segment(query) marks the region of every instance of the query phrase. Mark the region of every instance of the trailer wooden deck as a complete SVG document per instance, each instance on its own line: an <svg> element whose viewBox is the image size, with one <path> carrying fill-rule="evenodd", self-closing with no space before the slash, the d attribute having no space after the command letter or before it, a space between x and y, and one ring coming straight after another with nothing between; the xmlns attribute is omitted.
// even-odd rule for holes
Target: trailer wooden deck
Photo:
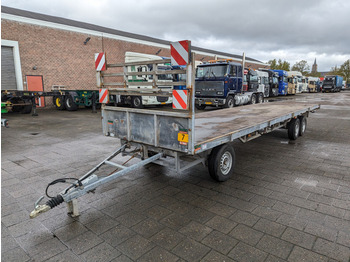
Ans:
<svg viewBox="0 0 350 262"><path fill-rule="evenodd" d="M226 136L230 136L244 132L245 129L249 131L255 128L263 127L265 123L269 126L275 123L283 121L296 115L314 110L320 107L318 104L310 104L286 101L283 102L274 102L243 106L226 109L221 109L196 113L195 118L195 145L208 143Z"/></svg>

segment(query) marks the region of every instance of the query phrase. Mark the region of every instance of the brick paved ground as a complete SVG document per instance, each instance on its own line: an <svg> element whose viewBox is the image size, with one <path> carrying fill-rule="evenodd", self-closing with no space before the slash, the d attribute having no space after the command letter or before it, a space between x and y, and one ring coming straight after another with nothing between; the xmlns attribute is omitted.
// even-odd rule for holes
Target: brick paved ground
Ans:
<svg viewBox="0 0 350 262"><path fill-rule="evenodd" d="M350 249L350 92L338 94L306 94L294 96L299 100L315 101L323 104L322 109L311 115L305 135L294 142L289 142L285 130L279 130L245 144L235 143L237 162L234 178L224 183L218 183L210 179L207 170L201 166L197 166L180 175L152 164L120 179L110 185L98 188L95 194L83 196L79 201L81 216L73 219L67 216L65 204L30 221L28 215L39 196L43 195L47 184L56 178L65 177L78 177L100 161L118 145L117 139L102 137L99 114L91 114L88 109L75 112L53 111L39 111L40 116L35 118L28 115L5 115L10 121L10 128L2 130L1 211L2 261L206 261L349 261Z"/></svg>

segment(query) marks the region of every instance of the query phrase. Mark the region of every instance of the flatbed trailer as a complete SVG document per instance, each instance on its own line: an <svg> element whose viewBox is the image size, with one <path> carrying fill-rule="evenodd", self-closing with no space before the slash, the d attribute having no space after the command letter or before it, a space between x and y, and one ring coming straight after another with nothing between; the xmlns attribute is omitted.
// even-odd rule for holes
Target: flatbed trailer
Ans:
<svg viewBox="0 0 350 262"><path fill-rule="evenodd" d="M194 79L194 67L190 61L185 72L187 76L186 84L188 97L188 108L184 110L171 110L162 108L146 109L130 108L102 105L102 129L104 135L120 140L121 146L109 156L55 197L50 197L46 204L40 205L41 198L35 204L35 208L29 216L33 218L42 213L47 211L64 202L68 203L68 212L73 216L79 215L77 203L77 198L95 190L98 186L109 183L119 177L149 163L164 165L179 173L198 164L208 165L208 170L211 177L220 182L226 181L234 175L235 154L232 142L237 139L243 142L247 142L260 136L280 128L286 128L290 139L294 140L305 133L306 125L306 120L310 113L321 107L318 105L293 102L276 102L259 104L195 113L195 107L194 96L195 92ZM125 88L109 88L109 93L117 96L126 92L130 95L171 95L157 88L156 82L153 89L132 91L125 87L126 81L118 83L108 83L102 79L104 74L98 73L98 87L103 88L107 86L120 85ZM137 157L141 160L135 164L129 165L122 164L114 160L120 154L129 155L133 158ZM110 166L117 169L113 172L101 176L97 174L102 166ZM126 67L131 65L141 65L142 62L113 65L113 67L124 67L124 73L120 75L127 79L128 75ZM165 74L154 67L153 75ZM48 185L66 181L58 179ZM181 70L172 73L185 73ZM173 82L174 87L180 82Z"/></svg>

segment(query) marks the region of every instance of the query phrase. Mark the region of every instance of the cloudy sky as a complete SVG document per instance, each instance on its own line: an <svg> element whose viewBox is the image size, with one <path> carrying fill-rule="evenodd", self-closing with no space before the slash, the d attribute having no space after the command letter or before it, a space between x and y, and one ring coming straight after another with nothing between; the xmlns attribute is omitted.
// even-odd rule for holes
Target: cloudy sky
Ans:
<svg viewBox="0 0 350 262"><path fill-rule="evenodd" d="M297 61L306 60L311 67L316 57L319 71L328 71L333 66L340 65L350 58L350 1L346 0L218 0L129 0L54 0L47 1L39 0L2 0L2 5L65 18L91 23L111 28L172 41L188 39L192 41L192 45L196 46L239 55L245 52L247 56L266 62L274 58L286 60L292 65Z"/></svg>

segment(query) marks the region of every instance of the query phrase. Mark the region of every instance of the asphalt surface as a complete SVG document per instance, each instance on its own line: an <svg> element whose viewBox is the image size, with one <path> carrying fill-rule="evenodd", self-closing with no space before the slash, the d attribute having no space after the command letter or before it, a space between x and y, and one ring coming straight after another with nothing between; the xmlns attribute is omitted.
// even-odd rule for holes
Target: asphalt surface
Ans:
<svg viewBox="0 0 350 262"><path fill-rule="evenodd" d="M78 200L81 215L75 219L67 216L65 203L33 219L29 219L29 213L33 210L35 201L44 194L47 184L58 178L67 177L79 178L119 146L118 139L103 136L101 130L101 115L85 109L74 112L50 110L38 110L39 116L12 114L1 115L8 119L10 128L1 128L1 256L3 261L205 261L349 261L350 255L350 92L321 94L303 94L270 100L295 100L321 104L321 109L310 115L306 133L295 141L289 141L285 130L278 130L247 143L235 142L236 164L234 177L227 182L217 183L211 179L206 168L199 165L179 175L163 167L151 164L125 176L108 185L99 187L94 194L85 195ZM54 195L67 186L59 184L49 188L49 194Z"/></svg>

